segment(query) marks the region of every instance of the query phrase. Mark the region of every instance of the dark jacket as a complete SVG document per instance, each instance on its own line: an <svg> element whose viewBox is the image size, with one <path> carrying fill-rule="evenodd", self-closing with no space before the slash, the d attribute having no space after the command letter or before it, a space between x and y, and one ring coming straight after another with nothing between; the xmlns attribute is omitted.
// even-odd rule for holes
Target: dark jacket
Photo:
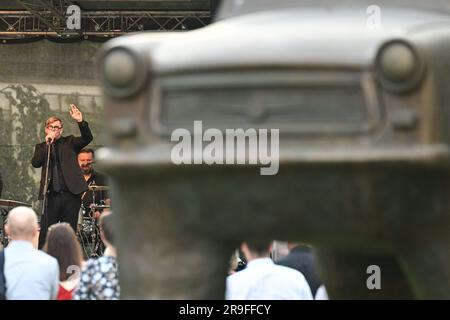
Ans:
<svg viewBox="0 0 450 320"><path fill-rule="evenodd" d="M81 135L79 138L72 135L60 138L60 145L58 151L58 156L60 163L62 172L67 189L73 194L80 194L88 189L77 160L78 152L92 141L93 137L87 122L83 121L78 123ZM43 199L43 192L45 181L46 154L47 146L45 142L36 145L33 157L31 161L33 167L38 168L42 167L39 195L38 199Z"/></svg>
<svg viewBox="0 0 450 320"><path fill-rule="evenodd" d="M312 249L306 246L299 245L293 248L288 255L279 259L276 264L292 268L297 270L301 272L304 276L310 287L310 288L314 297L318 288L322 283L319 277L314 253L313 253Z"/></svg>
<svg viewBox="0 0 450 320"><path fill-rule="evenodd" d="M97 171L93 170L91 176L86 182L88 185L93 184L97 185L98 186L108 186L109 184L106 176L103 174ZM83 196L82 199L82 203L84 207L85 208L89 208L89 206L93 203L94 197L93 198L94 193L92 190L88 190ZM99 191L95 191L95 200L96 204L103 204L102 201L103 201L110 197L108 191L105 191L101 190Z"/></svg>

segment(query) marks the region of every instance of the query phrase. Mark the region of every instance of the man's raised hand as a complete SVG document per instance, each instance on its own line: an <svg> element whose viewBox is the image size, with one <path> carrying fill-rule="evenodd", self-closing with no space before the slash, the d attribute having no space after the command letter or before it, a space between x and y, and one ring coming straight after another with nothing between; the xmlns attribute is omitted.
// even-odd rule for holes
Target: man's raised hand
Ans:
<svg viewBox="0 0 450 320"><path fill-rule="evenodd" d="M81 111L73 104L70 104L70 116L75 120L78 122L81 122L83 120Z"/></svg>

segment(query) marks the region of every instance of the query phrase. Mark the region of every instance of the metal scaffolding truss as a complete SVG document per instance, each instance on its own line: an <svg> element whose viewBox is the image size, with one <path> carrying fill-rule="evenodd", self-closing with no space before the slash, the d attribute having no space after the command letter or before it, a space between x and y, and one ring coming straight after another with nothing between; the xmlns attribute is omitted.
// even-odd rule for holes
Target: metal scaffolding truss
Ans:
<svg viewBox="0 0 450 320"><path fill-rule="evenodd" d="M39 25L45 27L48 31L52 31L62 35L66 29L66 24L65 13L67 9L72 3L67 0L35 0L31 1L21 0L14 0L18 3L30 14L34 16L40 23ZM9 29L12 26L8 25Z"/></svg>
<svg viewBox="0 0 450 320"><path fill-rule="evenodd" d="M82 15L82 24L87 32L99 32L103 33L116 32L126 33L146 30L161 31L180 31L196 29L205 26L210 23L210 12L202 11L181 11L177 12L173 11L164 12L158 11L118 11L114 12L87 12Z"/></svg>
<svg viewBox="0 0 450 320"><path fill-rule="evenodd" d="M210 23L211 15L210 11L81 11L81 30L69 30L66 25L66 8L71 5L70 1L52 1L36 0L32 3L28 1L17 0L26 10L15 11L0 11L0 37L17 38L31 36L59 36L63 35L92 36L114 36L132 32L137 32L146 30L159 31L180 31L197 29Z"/></svg>

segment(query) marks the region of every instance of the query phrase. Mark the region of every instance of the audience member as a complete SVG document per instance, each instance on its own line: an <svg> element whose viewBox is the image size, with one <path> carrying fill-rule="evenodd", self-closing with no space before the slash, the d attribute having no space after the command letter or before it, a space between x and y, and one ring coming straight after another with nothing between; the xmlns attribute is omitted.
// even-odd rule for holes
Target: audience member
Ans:
<svg viewBox="0 0 450 320"><path fill-rule="evenodd" d="M4 273L6 281L6 298L9 300L46 300L55 299L58 293L59 271L58 263L56 259L41 251L37 250L36 246L39 235L39 228L36 214L31 208L23 207L16 207L10 211L5 228L6 233L11 240L5 250L5 265Z"/></svg>
<svg viewBox="0 0 450 320"><path fill-rule="evenodd" d="M293 299L308 300L313 300L310 288L303 275L298 271L283 266L275 265L269 257L272 243L268 242L261 243L245 242L241 245L241 249L245 256L248 263L245 269L227 276L226 297L227 300L289 300Z"/></svg>
<svg viewBox="0 0 450 320"><path fill-rule="evenodd" d="M44 247L44 251L55 258L56 258L59 264L59 288L57 300L71 300L75 289L79 282L82 263L82 253L81 248L74 231L68 223L58 223L51 226L48 230L46 240Z"/></svg>
<svg viewBox="0 0 450 320"><path fill-rule="evenodd" d="M324 285L321 285L317 290L315 297L315 300L329 300L329 298L328 294Z"/></svg>
<svg viewBox="0 0 450 320"><path fill-rule="evenodd" d="M229 262L229 268L228 273L229 275L242 270L244 269L246 264L245 263L241 258L240 255L239 250L235 250L235 251L232 255Z"/></svg>
<svg viewBox="0 0 450 320"><path fill-rule="evenodd" d="M313 296L315 296L317 290L322 283L318 275L317 266L315 256L313 251L311 247L304 245L289 242L288 244L289 254L277 260L276 264L292 268L299 271L303 274L309 285L311 289Z"/></svg>
<svg viewBox="0 0 450 320"><path fill-rule="evenodd" d="M118 278L118 270L116 256L116 249L114 245L114 238L112 222L112 212L104 213L100 216L100 232L101 238L106 247L105 251L103 256L97 259L89 259L82 271L79 285L75 292L74 299L77 300L115 300L120 298L120 288Z"/></svg>

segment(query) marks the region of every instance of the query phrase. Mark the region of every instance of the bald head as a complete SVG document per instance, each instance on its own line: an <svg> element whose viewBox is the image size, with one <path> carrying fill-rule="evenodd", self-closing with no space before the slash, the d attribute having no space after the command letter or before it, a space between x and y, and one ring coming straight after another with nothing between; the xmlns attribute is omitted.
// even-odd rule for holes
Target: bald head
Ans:
<svg viewBox="0 0 450 320"><path fill-rule="evenodd" d="M37 216L33 209L26 207L16 207L9 212L6 226L5 228L7 233L12 239L21 240L28 240L33 238L38 230L38 225Z"/></svg>

